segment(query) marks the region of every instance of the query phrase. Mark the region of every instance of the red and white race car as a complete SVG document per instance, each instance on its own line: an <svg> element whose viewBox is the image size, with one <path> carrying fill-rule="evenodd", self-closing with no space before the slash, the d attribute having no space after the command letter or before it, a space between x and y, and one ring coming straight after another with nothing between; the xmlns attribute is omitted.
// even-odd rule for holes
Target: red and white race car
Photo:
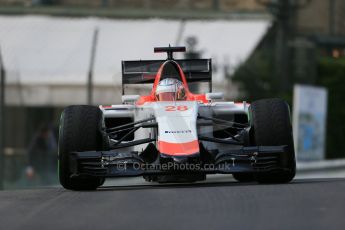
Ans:
<svg viewBox="0 0 345 230"><path fill-rule="evenodd" d="M261 183L285 183L294 179L296 166L289 108L288 104L280 99L262 99L249 104L245 102L238 103L221 101L224 94L211 92L212 86L211 59L173 59L173 53L186 51L184 47L156 47L154 52L167 52L167 60L154 60L122 61L123 105L102 106L76 105L66 107L61 116L59 138L59 176L61 185L66 189L79 190L95 189L103 184L107 177L143 176L147 181L166 182L192 182L206 179L206 174L231 174L239 181L257 181ZM150 95L125 95L125 87L129 84L153 84ZM190 91L188 83L205 82L209 84L209 93L201 94L194 94Z"/></svg>

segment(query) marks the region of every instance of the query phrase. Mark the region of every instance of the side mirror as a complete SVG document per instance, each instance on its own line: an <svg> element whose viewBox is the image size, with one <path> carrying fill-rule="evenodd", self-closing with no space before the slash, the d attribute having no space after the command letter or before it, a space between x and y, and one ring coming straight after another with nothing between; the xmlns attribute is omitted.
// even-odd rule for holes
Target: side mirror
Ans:
<svg viewBox="0 0 345 230"><path fill-rule="evenodd" d="M134 103L141 97L138 95L123 95L122 98L122 102L125 103Z"/></svg>
<svg viewBox="0 0 345 230"><path fill-rule="evenodd" d="M206 99L209 100L223 99L224 98L224 94L221 92L217 92L213 93L206 93Z"/></svg>

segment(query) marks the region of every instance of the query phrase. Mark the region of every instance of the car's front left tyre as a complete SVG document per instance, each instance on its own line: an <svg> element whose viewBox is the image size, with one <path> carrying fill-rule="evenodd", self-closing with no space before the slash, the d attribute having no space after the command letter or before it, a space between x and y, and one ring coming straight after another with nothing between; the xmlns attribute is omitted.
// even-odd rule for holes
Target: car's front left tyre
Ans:
<svg viewBox="0 0 345 230"><path fill-rule="evenodd" d="M264 99L253 102L249 108L250 122L253 135L253 144L259 146L286 146L286 151L282 154L278 164L279 169L271 172L256 173L255 176L256 180L260 183L285 183L289 182L294 178L296 171L296 167L294 147L289 105L283 100L273 98L275 99Z"/></svg>

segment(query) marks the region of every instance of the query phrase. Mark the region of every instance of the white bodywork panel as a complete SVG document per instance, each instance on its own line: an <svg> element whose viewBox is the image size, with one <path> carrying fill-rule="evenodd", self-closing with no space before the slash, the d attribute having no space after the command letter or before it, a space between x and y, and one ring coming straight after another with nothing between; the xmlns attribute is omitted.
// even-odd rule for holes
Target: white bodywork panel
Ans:
<svg viewBox="0 0 345 230"><path fill-rule="evenodd" d="M133 122L138 121L152 117L155 117L156 121L158 124L158 133L152 128L142 128L136 131L135 134L134 140L137 140L150 137L157 137L157 140L173 143L183 143L193 141L198 139L198 134L211 137L213 136L213 126L203 126L197 127L197 119L198 115L206 117L210 117L222 115L241 114L248 114L248 106L245 102L241 103L227 102L214 102L205 104L195 101L177 101L175 102L148 102L141 106L124 104L125 105L114 105L107 107L99 106L103 112L105 119L110 118L118 118L129 117L133 119ZM208 149L216 149L220 150L230 146L229 145L203 141L204 147ZM124 149L124 150L133 151L143 151L148 144L142 144Z"/></svg>
<svg viewBox="0 0 345 230"><path fill-rule="evenodd" d="M156 121L159 125L158 127L159 141L164 141L172 143L179 143L190 142L198 139L197 134L196 120L197 120L198 105L196 101L186 101L182 102L158 102L152 103L153 105Z"/></svg>

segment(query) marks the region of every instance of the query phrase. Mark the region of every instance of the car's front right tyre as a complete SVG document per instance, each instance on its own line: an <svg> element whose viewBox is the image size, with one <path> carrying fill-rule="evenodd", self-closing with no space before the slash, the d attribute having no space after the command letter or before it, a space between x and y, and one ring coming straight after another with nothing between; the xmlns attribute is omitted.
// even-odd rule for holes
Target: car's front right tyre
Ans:
<svg viewBox="0 0 345 230"><path fill-rule="evenodd" d="M255 178L253 173L234 173L232 174L235 180L239 182L250 182L255 181Z"/></svg>
<svg viewBox="0 0 345 230"><path fill-rule="evenodd" d="M64 188L72 190L94 190L104 183L104 178L88 177L71 177L71 173L69 161L71 152L93 151L102 150L102 146L103 146L101 130L102 120L102 112L97 106L81 105L76 105L74 106L69 106L62 112L60 120L59 137L58 164L59 179L60 183Z"/></svg>

